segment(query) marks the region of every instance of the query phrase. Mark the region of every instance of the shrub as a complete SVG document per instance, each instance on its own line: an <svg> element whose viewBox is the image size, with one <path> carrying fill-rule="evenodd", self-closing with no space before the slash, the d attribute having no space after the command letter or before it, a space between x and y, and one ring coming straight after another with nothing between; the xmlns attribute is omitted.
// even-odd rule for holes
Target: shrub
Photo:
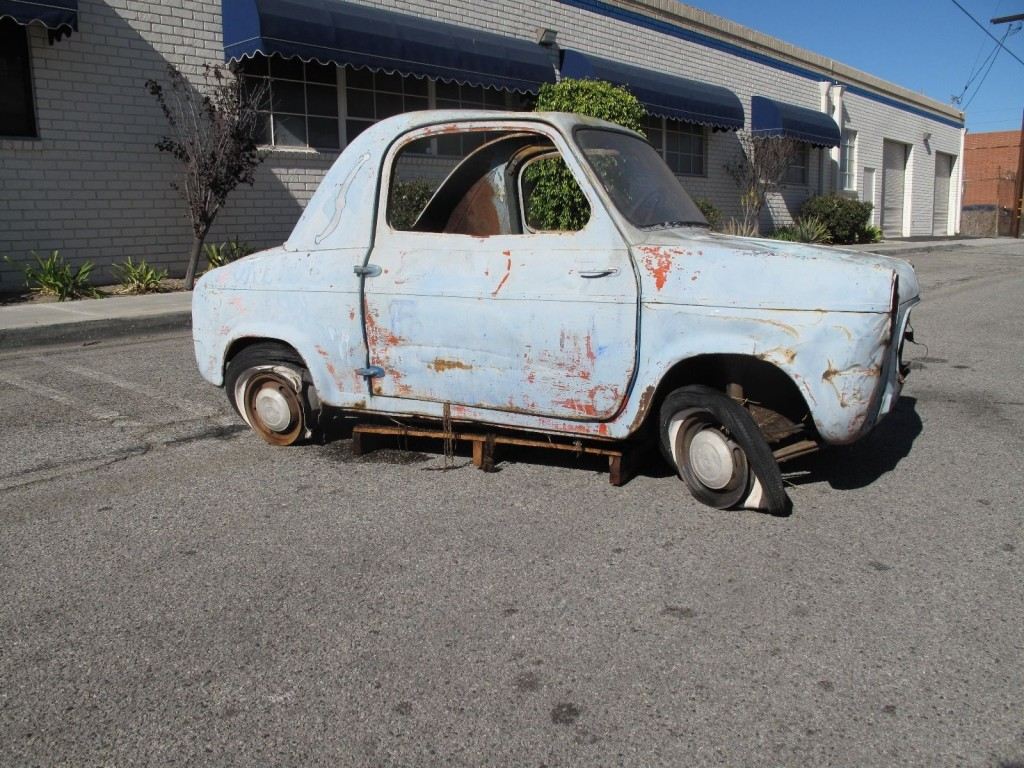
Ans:
<svg viewBox="0 0 1024 768"><path fill-rule="evenodd" d="M235 238L226 242L218 244L206 244L203 249L210 269L220 267L244 257L254 252L251 247Z"/></svg>
<svg viewBox="0 0 1024 768"><path fill-rule="evenodd" d="M798 238L795 228L791 226L783 226L774 230L770 235L772 239L784 241L797 242Z"/></svg>
<svg viewBox="0 0 1024 768"><path fill-rule="evenodd" d="M604 81L572 78L541 85L534 111L556 111L576 113L610 121L639 132L646 113L644 106L626 89ZM526 171L526 181L533 186L528 213L528 225L537 230L577 230L583 227L590 218L589 205L573 176L560 158L535 163Z"/></svg>
<svg viewBox="0 0 1024 768"><path fill-rule="evenodd" d="M868 225L873 206L869 203L834 195L811 197L802 207L801 214L802 218L812 217L820 220L828 230L832 242L838 244L858 243Z"/></svg>
<svg viewBox="0 0 1024 768"><path fill-rule="evenodd" d="M756 223L730 218L720 230L725 234L746 237L753 237L757 236L758 232Z"/></svg>
<svg viewBox="0 0 1024 768"><path fill-rule="evenodd" d="M794 227L796 238L799 242L808 243L827 243L831 242L831 234L827 226L818 218L811 216L805 216L796 221Z"/></svg>
<svg viewBox="0 0 1024 768"><path fill-rule="evenodd" d="M857 242L864 243L879 243L883 238L883 234L881 229L871 225L867 225L861 234Z"/></svg>
<svg viewBox="0 0 1024 768"><path fill-rule="evenodd" d="M94 265L87 261L75 270L64 259L58 250L53 250L47 258L43 259L34 251L30 253L36 264L23 267L27 287L34 293L54 296L60 301L83 297L95 298L99 294L89 281Z"/></svg>
<svg viewBox="0 0 1024 768"><path fill-rule="evenodd" d="M112 265L112 270L120 282L119 293L142 294L162 291L161 281L167 276L167 271L153 268L143 259L135 264L130 256L124 263Z"/></svg>
<svg viewBox="0 0 1024 768"><path fill-rule="evenodd" d="M404 182L395 182L388 204L387 219L392 227L399 230L410 230L413 226L431 198L434 190L428 182L421 180L413 180Z"/></svg>
<svg viewBox="0 0 1024 768"><path fill-rule="evenodd" d="M698 198L693 201L707 220L712 230L717 230L721 220L721 212L717 207L705 198Z"/></svg>

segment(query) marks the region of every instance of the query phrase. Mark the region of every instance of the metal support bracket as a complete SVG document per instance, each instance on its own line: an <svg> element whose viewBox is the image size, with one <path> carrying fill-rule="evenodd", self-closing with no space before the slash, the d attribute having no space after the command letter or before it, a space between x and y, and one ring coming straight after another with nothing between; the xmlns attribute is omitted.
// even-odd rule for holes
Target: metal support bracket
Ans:
<svg viewBox="0 0 1024 768"><path fill-rule="evenodd" d="M355 369L356 374L364 378L379 378L384 376L385 372L383 368L379 366L369 366L367 367Z"/></svg>
<svg viewBox="0 0 1024 768"><path fill-rule="evenodd" d="M376 277L381 275L381 269L378 265L368 264L366 265L359 265L352 267L355 274L361 277Z"/></svg>

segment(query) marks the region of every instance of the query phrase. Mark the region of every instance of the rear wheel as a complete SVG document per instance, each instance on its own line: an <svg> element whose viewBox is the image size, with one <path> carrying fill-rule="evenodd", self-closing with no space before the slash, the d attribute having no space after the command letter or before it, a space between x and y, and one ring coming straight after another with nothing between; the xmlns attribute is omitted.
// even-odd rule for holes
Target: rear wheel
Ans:
<svg viewBox="0 0 1024 768"><path fill-rule="evenodd" d="M752 417L743 407L722 392L705 386L693 385L675 390L666 397L660 412L660 433L662 450L667 460L674 466L693 496L704 504L721 509L741 506L766 510L776 514L788 511L789 504L777 462Z"/></svg>
<svg viewBox="0 0 1024 768"><path fill-rule="evenodd" d="M225 386L230 402L250 427L268 443L283 446L295 444L311 438L316 414L309 397L312 386L308 372L300 356L289 347L267 342L259 342L243 349L229 361L225 375Z"/></svg>

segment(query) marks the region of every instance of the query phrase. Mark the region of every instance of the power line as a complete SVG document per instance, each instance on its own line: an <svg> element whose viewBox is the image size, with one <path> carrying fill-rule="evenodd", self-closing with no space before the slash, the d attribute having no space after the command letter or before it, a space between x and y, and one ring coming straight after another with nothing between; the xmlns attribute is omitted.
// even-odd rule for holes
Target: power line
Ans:
<svg viewBox="0 0 1024 768"><path fill-rule="evenodd" d="M1006 47L984 26L968 11L956 0L951 0L965 15L989 37L994 41L1019 63L1024 67L1024 61Z"/></svg>
<svg viewBox="0 0 1024 768"><path fill-rule="evenodd" d="M983 84L987 78L993 67L997 58L999 52L1002 47L1002 42L1006 39L1010 32L1011 27L1008 26L1000 42L1000 46L994 49L994 53L987 69L975 88L974 92L963 108L965 110L969 107L980 91Z"/></svg>

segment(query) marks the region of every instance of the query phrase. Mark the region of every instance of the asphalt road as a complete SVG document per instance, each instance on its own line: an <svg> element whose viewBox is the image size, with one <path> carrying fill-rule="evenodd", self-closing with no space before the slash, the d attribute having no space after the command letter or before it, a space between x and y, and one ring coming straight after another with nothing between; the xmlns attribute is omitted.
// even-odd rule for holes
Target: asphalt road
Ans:
<svg viewBox="0 0 1024 768"><path fill-rule="evenodd" d="M795 511L789 518L704 509L691 500L678 480L658 470L615 489L594 463L505 461L494 475L475 471L463 457L447 472L441 456L387 451L354 459L348 442L272 450L243 428L220 392L199 380L186 333L0 354L0 765L478 766L661 765L1023 766L1024 762L1024 481L1024 246L1009 242L998 248L933 252L915 257L926 295L913 320L922 347L898 411L856 449L810 457L788 468Z"/></svg>

